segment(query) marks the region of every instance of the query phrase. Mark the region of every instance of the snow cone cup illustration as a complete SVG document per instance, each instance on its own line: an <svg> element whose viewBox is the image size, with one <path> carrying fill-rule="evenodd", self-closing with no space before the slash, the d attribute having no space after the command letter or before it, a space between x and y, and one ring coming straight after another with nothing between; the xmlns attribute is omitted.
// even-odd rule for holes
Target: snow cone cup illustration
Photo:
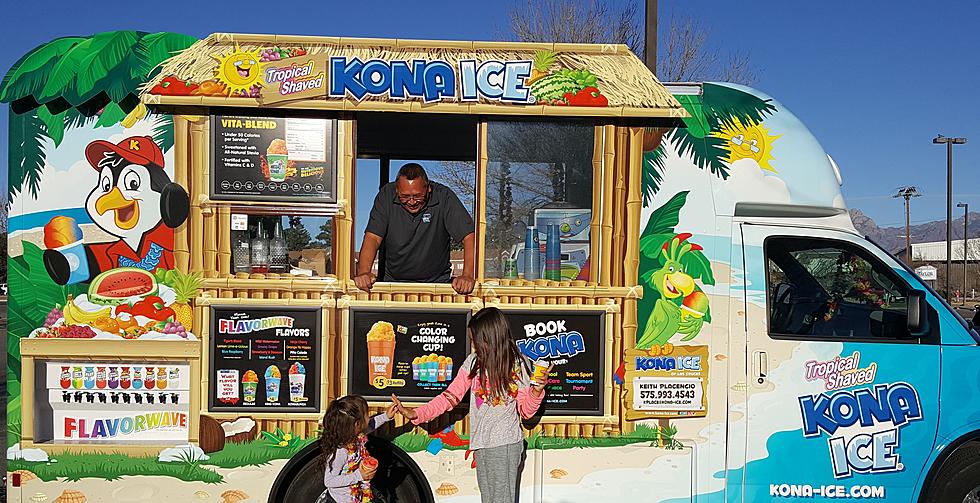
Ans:
<svg viewBox="0 0 980 503"><path fill-rule="evenodd" d="M412 372L414 381L419 381L420 377L421 357L414 357L412 364Z"/></svg>
<svg viewBox="0 0 980 503"><path fill-rule="evenodd" d="M709 301L707 296L703 292L695 291L684 298L681 308L681 312L682 318L691 317L698 318L702 318L707 310Z"/></svg>
<svg viewBox="0 0 980 503"><path fill-rule="evenodd" d="M452 358L447 356L446 359L446 380L451 381L453 378L453 362Z"/></svg>
<svg viewBox="0 0 980 503"><path fill-rule="evenodd" d="M382 377L389 380L392 375L395 341L395 336L392 324L384 321L377 321L371 328L366 335L369 372L369 382L373 387L377 378Z"/></svg>
<svg viewBox="0 0 980 503"><path fill-rule="evenodd" d="M278 367L274 365L270 365L266 370L265 374L266 392L266 402L278 402L280 394L281 373Z"/></svg>
<svg viewBox="0 0 980 503"><path fill-rule="evenodd" d="M434 353L429 355L428 360L428 378L429 382L438 382L438 373L439 365L438 356Z"/></svg>
<svg viewBox="0 0 980 503"><path fill-rule="evenodd" d="M437 360L438 369L437 372L437 381L442 382L446 381L446 357L440 355Z"/></svg>
<svg viewBox="0 0 980 503"><path fill-rule="evenodd" d="M305 386L306 374L305 367L298 362L294 362L290 367L288 371L289 377L289 382L290 402L303 402L307 400L305 396Z"/></svg>
<svg viewBox="0 0 980 503"><path fill-rule="evenodd" d="M55 216L45 225L43 231L45 248L58 251L68 262L70 273L67 284L74 284L88 280L90 274L85 250L83 244L83 236L80 228L74 218L63 216Z"/></svg>
<svg viewBox="0 0 980 503"><path fill-rule="evenodd" d="M242 380L243 388L243 399L246 404L254 404L256 399L257 392L258 378L257 374L252 369L245 372Z"/></svg>
<svg viewBox="0 0 980 503"><path fill-rule="evenodd" d="M288 162L288 153L286 141L278 138L273 140L267 150L267 161L269 168L269 174L272 181L280 182L285 181Z"/></svg>

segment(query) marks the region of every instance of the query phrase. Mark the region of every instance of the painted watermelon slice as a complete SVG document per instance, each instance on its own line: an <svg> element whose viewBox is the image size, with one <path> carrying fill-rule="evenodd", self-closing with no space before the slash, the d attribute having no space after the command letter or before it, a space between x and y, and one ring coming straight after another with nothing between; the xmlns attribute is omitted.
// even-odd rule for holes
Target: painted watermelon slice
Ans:
<svg viewBox="0 0 980 503"><path fill-rule="evenodd" d="M88 292L88 298L91 302L109 305L118 305L123 303L128 299L135 296L145 296L157 294L158 284L152 274L142 269L125 267L108 270L100 274L91 282Z"/></svg>

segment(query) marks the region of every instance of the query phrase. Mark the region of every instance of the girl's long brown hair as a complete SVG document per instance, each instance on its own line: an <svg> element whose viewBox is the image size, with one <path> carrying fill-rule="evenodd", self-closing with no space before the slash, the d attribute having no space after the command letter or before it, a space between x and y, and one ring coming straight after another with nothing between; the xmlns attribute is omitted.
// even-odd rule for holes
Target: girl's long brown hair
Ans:
<svg viewBox="0 0 980 503"><path fill-rule="evenodd" d="M324 415L321 435L319 439L319 445L321 449L320 461L322 468L332 470L332 464L335 458L337 450L352 443L363 430L364 422L368 409L367 401L362 397L357 395L350 395L331 401Z"/></svg>
<svg viewBox="0 0 980 503"><path fill-rule="evenodd" d="M512 371L519 362L526 372L530 373L530 369L525 358L521 354L513 338L506 316L498 308L491 307L480 310L473 315L468 325L476 355L475 363L470 373L471 376L478 376L482 385L490 398L506 397L512 380Z"/></svg>

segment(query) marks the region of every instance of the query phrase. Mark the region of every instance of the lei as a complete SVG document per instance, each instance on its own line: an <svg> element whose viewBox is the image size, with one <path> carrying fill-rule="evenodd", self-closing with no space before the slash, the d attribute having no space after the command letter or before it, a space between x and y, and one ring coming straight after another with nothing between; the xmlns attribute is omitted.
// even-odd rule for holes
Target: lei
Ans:
<svg viewBox="0 0 980 503"><path fill-rule="evenodd" d="M367 436L363 434L359 434L355 440L345 447L348 453L347 466L348 473L352 473L360 468L360 464L367 453L366 446ZM373 500L373 494L370 484L366 481L354 483L351 487L351 501L354 503L371 503Z"/></svg>

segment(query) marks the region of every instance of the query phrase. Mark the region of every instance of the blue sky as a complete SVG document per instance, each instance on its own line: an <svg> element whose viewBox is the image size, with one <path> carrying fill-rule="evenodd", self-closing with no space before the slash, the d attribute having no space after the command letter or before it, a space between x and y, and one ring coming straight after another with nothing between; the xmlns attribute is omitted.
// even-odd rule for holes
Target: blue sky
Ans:
<svg viewBox="0 0 980 503"><path fill-rule="evenodd" d="M805 122L843 170L845 196L849 206L862 209L883 225L900 225L904 218L901 203L888 197L898 185L915 184L926 194L913 202L913 222L945 218L945 148L930 143L936 133L967 137L971 142L954 148L955 200L968 202L980 212L980 185L976 182L980 166L980 67L976 62L980 32L974 28L980 15L980 4L968 1L946 2L942 11L921 2L792 2L792 9L777 1L725 2L701 0L660 0L661 28L665 29L672 13L697 17L711 32L711 41L721 52L749 51L760 78L754 86L779 100ZM0 23L6 48L0 54L0 72L5 73L21 55L52 38L120 29L180 32L199 37L212 32L235 32L443 39L497 39L507 34L507 8L512 2L445 2L446 9L411 7L422 2L374 1L366 11L366 3L326 1L282 4L241 0L236 2L167 2L165 6L127 1L95 1L83 9L57 10L51 2L17 2ZM5 105L0 122L0 158L6 163L7 112Z"/></svg>

